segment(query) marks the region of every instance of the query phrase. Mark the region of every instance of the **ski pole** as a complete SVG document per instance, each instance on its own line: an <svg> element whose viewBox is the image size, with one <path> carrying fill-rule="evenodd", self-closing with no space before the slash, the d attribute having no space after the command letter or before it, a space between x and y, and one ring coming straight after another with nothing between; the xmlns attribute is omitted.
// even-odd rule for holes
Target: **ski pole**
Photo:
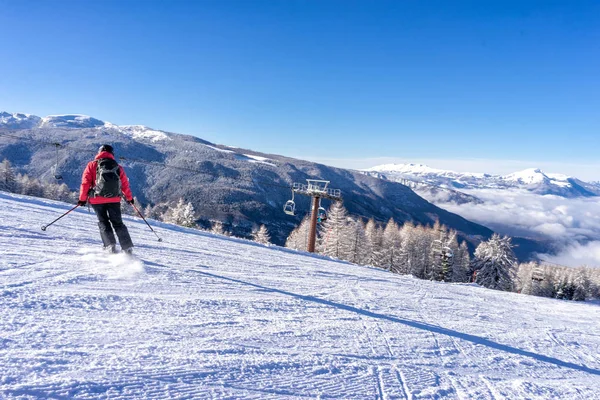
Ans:
<svg viewBox="0 0 600 400"><path fill-rule="evenodd" d="M46 225L42 225L41 229L43 230L41 231L46 231L47 228L74 210L78 207L79 207L79 203L78 205L76 205L65 213L50 223Z"/></svg>
<svg viewBox="0 0 600 400"><path fill-rule="evenodd" d="M162 240L153 229L144 217L139 210L135 205L136 204L131 204L138 214L144 221L150 229L156 236L157 237L159 242L162 242Z"/></svg>

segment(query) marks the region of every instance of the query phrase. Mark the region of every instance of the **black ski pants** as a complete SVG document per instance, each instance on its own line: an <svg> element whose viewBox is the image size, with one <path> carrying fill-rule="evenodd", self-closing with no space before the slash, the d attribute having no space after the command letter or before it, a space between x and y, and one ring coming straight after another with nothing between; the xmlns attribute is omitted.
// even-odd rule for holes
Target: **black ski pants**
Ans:
<svg viewBox="0 0 600 400"><path fill-rule="evenodd" d="M115 236L113 232L113 228L117 236L122 249L124 250L134 247L127 228L122 221L120 203L107 203L105 204L94 204L92 206L98 218L98 224L101 236L104 246L112 246L116 245Z"/></svg>

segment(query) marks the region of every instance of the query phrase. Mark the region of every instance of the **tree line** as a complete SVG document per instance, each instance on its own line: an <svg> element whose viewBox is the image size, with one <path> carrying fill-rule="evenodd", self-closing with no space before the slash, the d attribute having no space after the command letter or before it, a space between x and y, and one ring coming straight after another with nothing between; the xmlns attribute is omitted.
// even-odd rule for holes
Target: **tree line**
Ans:
<svg viewBox="0 0 600 400"><path fill-rule="evenodd" d="M362 265L369 265L400 274L408 274L421 279L449 282L467 283L472 282L493 289L567 300L582 300L600 297L600 269L584 267L572 268L535 262L519 264L512 248L511 238L495 234L489 239L480 243L471 257L466 241L458 242L456 232L436 222L433 226L415 225L409 222L399 225L392 218L385 224L377 224L372 218L366 222L350 217L342 204L338 202L330 207L327 220L319 226L316 253ZM286 242L286 247L305 251L307 247L310 221L308 215L295 230L290 233Z"/></svg>
<svg viewBox="0 0 600 400"><path fill-rule="evenodd" d="M72 203L77 202L79 193L70 190L66 184L62 183L57 183L45 182L27 175L28 174L15 173L9 161L5 159L0 164L0 190L3 191L37 197L45 198Z"/></svg>

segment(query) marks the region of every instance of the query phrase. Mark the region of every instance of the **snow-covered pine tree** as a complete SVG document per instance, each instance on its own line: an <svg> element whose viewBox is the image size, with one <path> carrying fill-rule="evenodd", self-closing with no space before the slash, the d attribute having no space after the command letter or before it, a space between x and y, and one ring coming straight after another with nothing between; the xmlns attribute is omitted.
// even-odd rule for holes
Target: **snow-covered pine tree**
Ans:
<svg viewBox="0 0 600 400"><path fill-rule="evenodd" d="M445 226L438 223L436 223L432 231L434 238L431 245L431 258L430 279L440 281L451 281L455 254L458 246L456 244L456 232L449 232Z"/></svg>
<svg viewBox="0 0 600 400"><path fill-rule="evenodd" d="M20 193L26 195L36 197L44 197L44 190L43 186L40 181L34 178L30 178L27 174L23 175L20 174L16 176L17 185L20 189Z"/></svg>
<svg viewBox="0 0 600 400"><path fill-rule="evenodd" d="M318 252L324 255L344 260L348 259L351 252L350 243L351 228L349 227L347 211L341 202L334 202L329 209L327 219L322 225L319 236L319 241Z"/></svg>
<svg viewBox="0 0 600 400"><path fill-rule="evenodd" d="M474 268L477 272L476 282L482 286L493 289L507 291L513 291L516 274L516 257L512 249L511 239L507 236L501 237L497 234L493 234L489 240L480 244L476 249L473 264Z"/></svg>
<svg viewBox="0 0 600 400"><path fill-rule="evenodd" d="M534 262L530 262L526 263L522 263L518 264L517 271L517 278L515 284L515 288L516 292L524 294L531 295L534 291L534 286L539 282L535 280L534 271L538 269L538 263Z"/></svg>
<svg viewBox="0 0 600 400"><path fill-rule="evenodd" d="M561 268L557 271L555 283L555 294L556 292L555 298L560 299L569 300L569 282L568 273L565 269Z"/></svg>
<svg viewBox="0 0 600 400"><path fill-rule="evenodd" d="M197 224L196 223L195 211L191 202L187 202L183 207L180 212L180 215L181 225L187 227L193 227Z"/></svg>
<svg viewBox="0 0 600 400"><path fill-rule="evenodd" d="M70 201L72 197L72 193L69 189L67 185L65 183L61 183L63 184L58 185L56 192L56 199L60 201L68 202Z"/></svg>
<svg viewBox="0 0 600 400"><path fill-rule="evenodd" d="M355 219L349 226L349 231L351 234L349 238L349 246L350 252L348 261L349 261L355 264L363 265L368 262L370 250L365 231L365 226L360 219Z"/></svg>
<svg viewBox="0 0 600 400"><path fill-rule="evenodd" d="M193 206L191 202L185 203L181 197L174 207L169 208L165 214L163 214L162 220L169 223L172 223L186 227L192 227L196 225L196 221L195 214Z"/></svg>
<svg viewBox="0 0 600 400"><path fill-rule="evenodd" d="M400 237L400 241L401 245L398 254L399 263L398 268L398 274L411 274L411 252L414 247L414 232L415 226L409 221L403 224L399 231Z"/></svg>
<svg viewBox="0 0 600 400"><path fill-rule="evenodd" d="M5 159L0 164L0 190L10 192L15 192L17 188L16 187L16 181L14 172L11 164L9 160Z"/></svg>
<svg viewBox="0 0 600 400"><path fill-rule="evenodd" d="M552 268L546 265L541 265L538 267L542 269L541 278L538 284L532 285L532 294L536 296L554 298L556 295L555 287L555 283L556 275Z"/></svg>
<svg viewBox="0 0 600 400"><path fill-rule="evenodd" d="M464 283L469 281L471 275L470 264L470 256L468 248L466 241L462 241L459 247L454 260L452 271L452 282L460 282Z"/></svg>
<svg viewBox="0 0 600 400"><path fill-rule="evenodd" d="M214 234L216 234L228 236L224 229L223 223L222 222L217 220L212 222L212 226L210 232Z"/></svg>
<svg viewBox="0 0 600 400"><path fill-rule="evenodd" d="M291 248L296 250L307 251L308 245L308 240L310 225L310 219L307 215L302 221L299 226L290 233L286 241L285 247Z"/></svg>
<svg viewBox="0 0 600 400"><path fill-rule="evenodd" d="M264 224L262 225L261 225L259 229L254 232L253 233L253 239L255 242L267 245L271 244L270 240L271 240L268 230Z"/></svg>
<svg viewBox="0 0 600 400"><path fill-rule="evenodd" d="M380 267L395 273L399 273L401 265L401 239L399 227L391 217L383 231Z"/></svg>
<svg viewBox="0 0 600 400"><path fill-rule="evenodd" d="M588 298L600 299L600 268L591 268L587 270L587 274L589 279L589 291Z"/></svg>
<svg viewBox="0 0 600 400"><path fill-rule="evenodd" d="M585 301L589 294L590 285L590 281L588 277L587 269L583 266L576 269L573 273L573 281L575 288L573 295L572 300L579 301Z"/></svg>
<svg viewBox="0 0 600 400"><path fill-rule="evenodd" d="M377 225L372 217L367 223L365 229L365 233L368 243L368 247L370 250L366 263L375 267L379 267L381 263L381 254L382 246L383 232Z"/></svg>
<svg viewBox="0 0 600 400"><path fill-rule="evenodd" d="M430 250L433 239L431 228L422 226L417 226L413 231L412 248L409 252L411 258L410 262L411 266L411 274L416 277L422 279L430 279L431 261Z"/></svg>

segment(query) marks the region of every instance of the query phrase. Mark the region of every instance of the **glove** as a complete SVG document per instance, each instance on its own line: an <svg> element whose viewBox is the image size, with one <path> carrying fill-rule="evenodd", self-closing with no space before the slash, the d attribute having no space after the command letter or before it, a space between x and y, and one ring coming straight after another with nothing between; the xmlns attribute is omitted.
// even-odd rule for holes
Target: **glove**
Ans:
<svg viewBox="0 0 600 400"><path fill-rule="evenodd" d="M133 199L129 200L126 202L132 205L134 204L135 200Z"/></svg>
<svg viewBox="0 0 600 400"><path fill-rule="evenodd" d="M77 203L78 206L85 206L87 202L86 200L79 200Z"/></svg>

